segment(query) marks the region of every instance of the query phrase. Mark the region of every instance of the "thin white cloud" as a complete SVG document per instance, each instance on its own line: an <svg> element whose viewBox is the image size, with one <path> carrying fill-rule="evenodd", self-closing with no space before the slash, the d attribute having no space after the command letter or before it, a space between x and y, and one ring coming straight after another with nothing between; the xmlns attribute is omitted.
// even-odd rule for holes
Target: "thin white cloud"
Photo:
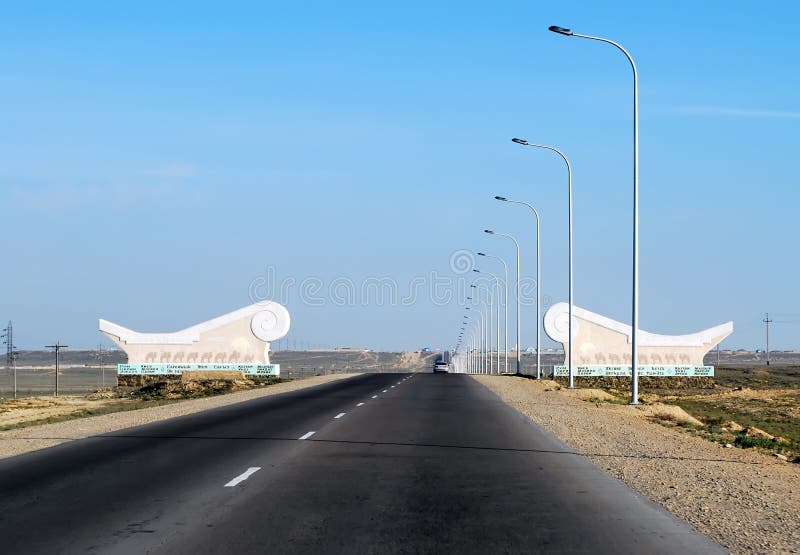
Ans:
<svg viewBox="0 0 800 555"><path fill-rule="evenodd" d="M758 109L739 108L735 108L712 106L687 106L675 108L677 112L691 115L746 118L767 118L790 119L800 119L800 112Z"/></svg>
<svg viewBox="0 0 800 555"><path fill-rule="evenodd" d="M173 162L149 172L149 175L161 177L176 178L187 178L194 177L197 173L194 165L180 162Z"/></svg>
<svg viewBox="0 0 800 555"><path fill-rule="evenodd" d="M142 185L50 185L34 187L25 187L13 186L9 188L9 205L32 210L55 211L63 212L78 209L112 207L150 206L177 202L185 203L198 201L202 194L197 188L172 184Z"/></svg>

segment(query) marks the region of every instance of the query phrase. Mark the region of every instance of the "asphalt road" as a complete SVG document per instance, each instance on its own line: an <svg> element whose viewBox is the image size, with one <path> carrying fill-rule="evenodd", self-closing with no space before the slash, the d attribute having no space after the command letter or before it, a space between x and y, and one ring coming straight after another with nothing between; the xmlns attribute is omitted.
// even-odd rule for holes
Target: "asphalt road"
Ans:
<svg viewBox="0 0 800 555"><path fill-rule="evenodd" d="M247 402L62 445L0 461L0 550L7 553L516 553L724 553L722 549L684 523L605 474L511 408L467 375L373 374Z"/></svg>

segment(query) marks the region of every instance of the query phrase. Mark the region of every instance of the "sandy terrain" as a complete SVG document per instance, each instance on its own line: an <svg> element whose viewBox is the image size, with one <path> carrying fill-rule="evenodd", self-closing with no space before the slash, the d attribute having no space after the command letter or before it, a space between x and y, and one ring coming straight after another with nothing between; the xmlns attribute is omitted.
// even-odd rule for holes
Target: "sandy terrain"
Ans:
<svg viewBox="0 0 800 555"><path fill-rule="evenodd" d="M181 401L161 406L95 416L54 423L9 430L0 432L0 457L6 457L55 445L72 440L109 432L215 408L260 397L292 391L358 375L354 374L335 374L285 382L266 387L210 397ZM97 406L110 402L119 402L118 399L88 401L84 398L59 398L55 404L46 403L54 399L34 400L32 407L16 409L0 414L0 422L4 424L24 419L35 419L35 415L46 416L86 408L87 403Z"/></svg>
<svg viewBox="0 0 800 555"><path fill-rule="evenodd" d="M106 398L92 399L86 396L69 396L51 397L32 397L6 401L0 404L0 427L6 427L68 414L81 410L95 410L113 404L127 403L132 404L136 401L125 401L118 399L110 399Z"/></svg>
<svg viewBox="0 0 800 555"><path fill-rule="evenodd" d="M667 428L648 419L648 409L581 399L593 399L591 394L556 389L556 383L503 376L474 376L477 380L496 392L503 400L552 432L580 455L588 458L611 475L624 481L633 489L659 503L734 553L800 553L800 465L787 463L755 451L724 447L696 436L678 427Z"/></svg>

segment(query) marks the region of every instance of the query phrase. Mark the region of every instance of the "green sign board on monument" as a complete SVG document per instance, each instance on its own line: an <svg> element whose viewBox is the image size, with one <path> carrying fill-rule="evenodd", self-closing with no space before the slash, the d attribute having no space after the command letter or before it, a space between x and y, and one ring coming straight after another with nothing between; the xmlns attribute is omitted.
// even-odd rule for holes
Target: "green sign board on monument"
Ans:
<svg viewBox="0 0 800 555"><path fill-rule="evenodd" d="M276 364L173 364L166 363L162 364L117 364L118 375L180 375L194 371L228 371L241 372L249 376L280 376L280 365Z"/></svg>
<svg viewBox="0 0 800 555"><path fill-rule="evenodd" d="M644 377L714 377L714 366L670 365L638 365L639 376ZM579 377L631 377L631 366L623 365L582 365L574 367L574 376ZM558 365L554 367L554 376L568 376L568 366Z"/></svg>

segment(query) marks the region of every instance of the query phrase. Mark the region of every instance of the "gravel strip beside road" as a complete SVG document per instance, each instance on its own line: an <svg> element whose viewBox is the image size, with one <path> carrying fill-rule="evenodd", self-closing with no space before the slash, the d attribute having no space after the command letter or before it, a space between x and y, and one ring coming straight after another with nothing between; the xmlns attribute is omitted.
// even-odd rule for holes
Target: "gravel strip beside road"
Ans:
<svg viewBox="0 0 800 555"><path fill-rule="evenodd" d="M354 377L361 374L334 374L284 382L270 386L199 399L186 400L161 406L114 413L0 432L0 458L12 456L27 452L50 447L64 442L119 430L170 418L186 415L265 396L274 395L314 386L341 379Z"/></svg>
<svg viewBox="0 0 800 555"><path fill-rule="evenodd" d="M549 431L611 475L622 480L637 492L659 503L734 553L800 553L800 466L786 463L754 451L723 447L677 428L670 428L645 420L635 407L579 400L574 391L553 389L553 383L505 376L472 376L512 406Z"/></svg>

